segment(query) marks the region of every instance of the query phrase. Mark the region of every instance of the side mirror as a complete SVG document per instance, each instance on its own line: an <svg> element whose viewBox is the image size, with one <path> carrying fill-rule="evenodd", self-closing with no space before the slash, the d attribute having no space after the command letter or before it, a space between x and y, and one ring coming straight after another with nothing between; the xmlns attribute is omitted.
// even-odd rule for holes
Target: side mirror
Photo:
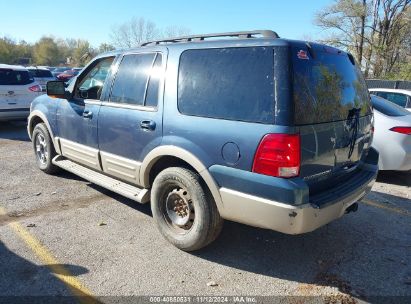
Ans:
<svg viewBox="0 0 411 304"><path fill-rule="evenodd" d="M65 82L61 81L49 81L46 86L47 90L47 95L51 97L58 98L67 99L69 94L69 92L67 92L65 88L66 88Z"/></svg>

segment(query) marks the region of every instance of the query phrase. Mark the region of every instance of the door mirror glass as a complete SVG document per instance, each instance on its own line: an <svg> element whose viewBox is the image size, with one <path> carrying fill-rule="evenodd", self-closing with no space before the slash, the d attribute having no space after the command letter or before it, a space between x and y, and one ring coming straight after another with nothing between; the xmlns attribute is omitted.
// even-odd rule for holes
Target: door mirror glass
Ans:
<svg viewBox="0 0 411 304"><path fill-rule="evenodd" d="M65 83L62 81L51 81L47 82L47 95L51 97L58 98L66 98L67 94L66 96Z"/></svg>

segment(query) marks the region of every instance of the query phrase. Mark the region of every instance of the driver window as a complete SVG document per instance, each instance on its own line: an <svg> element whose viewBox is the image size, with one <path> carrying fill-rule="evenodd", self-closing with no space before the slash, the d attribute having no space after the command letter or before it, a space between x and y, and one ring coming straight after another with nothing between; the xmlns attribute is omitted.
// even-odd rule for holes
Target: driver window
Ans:
<svg viewBox="0 0 411 304"><path fill-rule="evenodd" d="M92 99L99 100L101 95L104 83L107 76L112 63L115 57L109 57L97 61L97 63L89 69L85 76L81 78L80 82L77 84L77 88L75 91L75 97L83 99Z"/></svg>

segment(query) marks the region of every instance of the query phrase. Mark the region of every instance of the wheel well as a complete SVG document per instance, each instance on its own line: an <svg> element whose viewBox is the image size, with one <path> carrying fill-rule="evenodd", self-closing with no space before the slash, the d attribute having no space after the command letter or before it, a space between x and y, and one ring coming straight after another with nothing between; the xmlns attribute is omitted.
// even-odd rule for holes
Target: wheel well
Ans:
<svg viewBox="0 0 411 304"><path fill-rule="evenodd" d="M30 123L30 131L31 135L30 133L31 136L36 125L40 123L44 123L44 122L40 117L36 116L34 117L33 117Z"/></svg>
<svg viewBox="0 0 411 304"><path fill-rule="evenodd" d="M150 188L156 176L162 171L167 168L172 167L183 167L191 170L198 173L190 164L183 160L179 158L172 156L163 156L154 164L150 171L149 176L149 180Z"/></svg>

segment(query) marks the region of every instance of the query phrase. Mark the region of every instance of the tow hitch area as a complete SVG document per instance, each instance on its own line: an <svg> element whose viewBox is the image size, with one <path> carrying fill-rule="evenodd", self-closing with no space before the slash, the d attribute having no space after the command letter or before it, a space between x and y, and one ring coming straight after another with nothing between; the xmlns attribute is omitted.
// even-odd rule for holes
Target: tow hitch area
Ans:
<svg viewBox="0 0 411 304"><path fill-rule="evenodd" d="M357 202L353 204L346 209L345 212L347 214L351 212L356 212L358 209L358 204Z"/></svg>

